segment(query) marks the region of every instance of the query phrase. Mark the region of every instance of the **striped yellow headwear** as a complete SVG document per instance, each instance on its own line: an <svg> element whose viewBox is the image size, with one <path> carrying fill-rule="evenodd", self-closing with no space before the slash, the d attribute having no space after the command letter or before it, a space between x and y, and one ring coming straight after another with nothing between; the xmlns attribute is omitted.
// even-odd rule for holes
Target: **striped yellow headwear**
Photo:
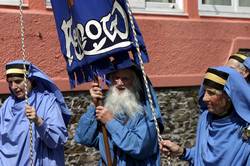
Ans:
<svg viewBox="0 0 250 166"><path fill-rule="evenodd" d="M28 65L25 65L25 69L24 70L24 65L22 64L7 64L6 67L6 76L9 77L15 76L20 77L24 77L24 75L28 73Z"/></svg>
<svg viewBox="0 0 250 166"><path fill-rule="evenodd" d="M224 89L224 85L226 84L228 76L229 76L229 74L212 68L208 68L208 69L206 73L204 78L203 85L206 86L219 90L223 90Z"/></svg>
<svg viewBox="0 0 250 166"><path fill-rule="evenodd" d="M232 55L228 58L230 59L234 59L241 63L243 63L248 56L242 53L237 53Z"/></svg>

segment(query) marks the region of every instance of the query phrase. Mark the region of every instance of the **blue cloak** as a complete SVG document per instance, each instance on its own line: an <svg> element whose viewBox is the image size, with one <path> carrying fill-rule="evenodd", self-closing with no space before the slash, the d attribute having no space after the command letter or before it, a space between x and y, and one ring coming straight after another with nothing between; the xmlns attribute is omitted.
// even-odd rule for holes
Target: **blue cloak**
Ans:
<svg viewBox="0 0 250 166"><path fill-rule="evenodd" d="M236 71L228 67L215 67L214 69L225 72L229 74L227 81L224 87L224 90L229 97L231 101L234 108L232 114L223 118L219 119L214 119L212 114L208 112L206 108L206 104L202 100L204 93L204 87L201 85L199 102L201 109L200 113L201 113L198 124L197 130L196 145L192 148L187 150L185 155L182 159L190 161L190 165L199 166L241 166L245 166L250 165L250 140L244 140L242 137L243 132L243 128L247 126L250 122L250 100L249 87L247 83L243 77Z"/></svg>
<svg viewBox="0 0 250 166"><path fill-rule="evenodd" d="M116 151L117 165L122 166L130 165L145 166L160 166L160 157L158 144L156 130L153 120L148 119L145 115L139 114L133 119L131 119L125 122L125 118L121 116L119 119L114 119L108 122L107 122L106 126L108 133L110 150L112 158L114 158L114 151ZM107 163L105 152L105 148L102 133L98 131L98 123L95 117L95 107L92 105L88 107L87 113L83 114L79 122L76 132L75 138L76 142L83 144L87 146L94 147L100 150L101 156L99 163L99 165L102 165L102 161Z"/></svg>
<svg viewBox="0 0 250 166"><path fill-rule="evenodd" d="M54 83L43 73L36 67L28 62L24 62L29 65L29 73L28 78L35 81L36 85L28 95L28 103L37 110L37 115L44 120L43 124L39 127L32 123L32 134L33 142L32 146L33 150L33 157L34 165L39 166L37 165L64 166L64 144L66 143L68 135L65 123L67 123L70 117L70 113L66 106L61 93ZM29 121L25 114L25 101L17 100L12 93L6 100L0 110L0 166L29 165L30 161L29 157L30 151L30 144ZM23 61L19 60L8 64L23 64Z"/></svg>

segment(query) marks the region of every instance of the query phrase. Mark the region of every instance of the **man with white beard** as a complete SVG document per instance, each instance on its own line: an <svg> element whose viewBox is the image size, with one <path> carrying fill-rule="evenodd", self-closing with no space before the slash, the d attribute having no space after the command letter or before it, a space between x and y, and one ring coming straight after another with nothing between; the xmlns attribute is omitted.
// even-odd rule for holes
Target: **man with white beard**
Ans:
<svg viewBox="0 0 250 166"><path fill-rule="evenodd" d="M124 69L126 70L119 71L113 74L111 80L115 82L111 83L114 85L112 86L111 86L109 91L105 100L105 105L104 105L115 117L119 117L119 115L125 114L129 118L133 118L136 114L137 113L143 113L143 108L140 102L140 97L139 93L142 89L141 90L139 79L138 79L133 71L129 69Z"/></svg>
<svg viewBox="0 0 250 166"><path fill-rule="evenodd" d="M247 59L249 55L248 55L249 53L244 52L240 53L242 52L237 52L236 54L232 54L229 58L226 64L224 65L230 67L234 69L238 72L247 80L249 76L250 72L249 74L248 65L247 67L244 63L244 61Z"/></svg>
<svg viewBox="0 0 250 166"><path fill-rule="evenodd" d="M128 68L122 69L116 71L109 76L111 84L105 99L101 90L96 83L93 83L90 92L93 102L88 108L87 112L82 115L76 130L75 141L81 144L99 149L101 154L101 158L98 165L107 165L103 140L103 136L99 129L98 121L105 125L107 130L111 155L113 161L113 165L123 166L127 165L150 166L156 166L160 165L160 157L157 136L156 127L151 116L149 114L149 108L148 103L144 94L144 85L140 82L141 71L132 67ZM98 99L104 99L104 106L98 106ZM153 94L154 103L157 108L155 97L155 94ZM159 115L158 120L161 118ZM153 91L151 88L151 94Z"/></svg>

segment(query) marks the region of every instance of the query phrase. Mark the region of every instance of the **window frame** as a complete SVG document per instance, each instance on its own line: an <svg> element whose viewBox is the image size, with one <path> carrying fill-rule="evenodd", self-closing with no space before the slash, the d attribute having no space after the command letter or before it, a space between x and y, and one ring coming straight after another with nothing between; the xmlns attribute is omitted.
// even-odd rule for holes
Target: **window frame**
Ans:
<svg viewBox="0 0 250 166"><path fill-rule="evenodd" d="M0 0L0 5L4 5L13 6L19 6L20 0Z"/></svg>
<svg viewBox="0 0 250 166"><path fill-rule="evenodd" d="M176 2L175 3L157 2L146 2L146 0L129 0L130 5L133 12L138 13L147 13L164 14L180 14L180 15L184 14L184 0L176 0Z"/></svg>
<svg viewBox="0 0 250 166"><path fill-rule="evenodd" d="M138 13L147 13L164 14L180 14L180 15L184 14L184 0L176 0L176 3L157 2L146 2L146 0L129 0L129 3L133 12ZM50 0L45 0L46 6L46 8L51 8L51 5ZM173 6L175 6L174 10L173 7Z"/></svg>
<svg viewBox="0 0 250 166"><path fill-rule="evenodd" d="M231 6L221 5L216 5L202 4L202 0L198 0L198 7L200 16L214 16L231 17L248 18L250 18L250 7L240 7L239 4L239 0L231 0Z"/></svg>
<svg viewBox="0 0 250 166"><path fill-rule="evenodd" d="M0 0L0 6L13 6L17 7L18 5L18 8L20 4L20 0ZM28 0L23 0L23 7L28 7Z"/></svg>
<svg viewBox="0 0 250 166"><path fill-rule="evenodd" d="M51 4L50 0L45 0L46 9L47 8L52 8L51 5Z"/></svg>

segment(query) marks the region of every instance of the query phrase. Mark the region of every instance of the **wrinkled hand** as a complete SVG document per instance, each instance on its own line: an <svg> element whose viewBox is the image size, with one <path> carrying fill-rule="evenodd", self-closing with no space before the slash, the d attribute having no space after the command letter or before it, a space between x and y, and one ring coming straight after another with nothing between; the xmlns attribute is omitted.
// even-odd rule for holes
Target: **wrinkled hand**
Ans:
<svg viewBox="0 0 250 166"><path fill-rule="evenodd" d="M106 108L102 106L97 106L96 109L96 119L100 121L104 124L105 124L109 121L113 119L113 115L111 111L110 111Z"/></svg>
<svg viewBox="0 0 250 166"><path fill-rule="evenodd" d="M164 140L160 142L160 150L164 153L168 155L170 154L174 156L180 157L183 153L184 152L184 148L183 148L175 143L170 141L171 140Z"/></svg>
<svg viewBox="0 0 250 166"><path fill-rule="evenodd" d="M98 100L102 100L104 97L101 89L98 85L98 83L92 83L92 86L90 90L89 89L90 93L90 94L92 98L92 100L96 107L97 105L98 107Z"/></svg>
<svg viewBox="0 0 250 166"><path fill-rule="evenodd" d="M26 115L29 120L33 122L37 125L40 126L43 122L43 120L39 117L37 116L36 111L34 108L28 105L26 105Z"/></svg>

